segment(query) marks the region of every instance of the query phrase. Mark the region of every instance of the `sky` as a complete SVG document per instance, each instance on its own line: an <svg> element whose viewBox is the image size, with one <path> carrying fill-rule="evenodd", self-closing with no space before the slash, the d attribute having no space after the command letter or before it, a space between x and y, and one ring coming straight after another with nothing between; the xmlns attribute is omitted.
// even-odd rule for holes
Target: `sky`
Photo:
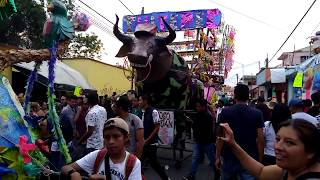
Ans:
<svg viewBox="0 0 320 180"><path fill-rule="evenodd" d="M218 0L129 0L120 0L135 14L140 14L143 6L145 13L169 11L180 11L204 9L213 9L218 8L222 12L225 23L231 25L236 29L235 42L235 51L233 68L225 81L225 84L233 86L237 83L236 75L237 73L240 79L244 75L255 75L259 70L259 61L261 66L265 66L264 59L273 57L276 52L313 2L315 0ZM273 59L270 64L271 67L281 63L277 58L284 52L288 52L308 46L310 36L315 34L316 31L320 31L320 2L316 2L312 8L296 30L285 45ZM104 44L104 51L102 54L102 61L111 64L123 64L123 59L114 57L118 51L122 44L112 36L112 24L97 15L86 7L80 2L76 0L76 4L80 6L79 10L85 13L89 13L96 16L99 22L110 30L104 31L93 24L87 31L96 33ZM81 0L95 10L112 22L115 22L115 13L121 18L125 15L129 15L132 13L124 7L119 0Z"/></svg>

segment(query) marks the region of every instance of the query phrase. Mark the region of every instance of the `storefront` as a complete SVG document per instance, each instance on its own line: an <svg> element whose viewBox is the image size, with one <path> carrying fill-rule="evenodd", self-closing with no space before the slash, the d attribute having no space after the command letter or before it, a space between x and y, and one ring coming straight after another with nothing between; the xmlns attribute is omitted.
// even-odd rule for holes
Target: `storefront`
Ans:
<svg viewBox="0 0 320 180"><path fill-rule="evenodd" d="M286 73L285 75L286 69L284 68L266 68L268 69L263 69L257 74L256 81L258 86L259 86L257 91L259 91L259 96L263 97L267 100L276 99L278 103L279 102L286 103L288 100L287 96L288 92L286 80Z"/></svg>
<svg viewBox="0 0 320 180"><path fill-rule="evenodd" d="M317 91L320 91L320 54L318 54L308 59L304 62L298 66L292 71L289 73L287 73L288 84L288 88L290 92L289 94L289 98L311 99L311 94Z"/></svg>

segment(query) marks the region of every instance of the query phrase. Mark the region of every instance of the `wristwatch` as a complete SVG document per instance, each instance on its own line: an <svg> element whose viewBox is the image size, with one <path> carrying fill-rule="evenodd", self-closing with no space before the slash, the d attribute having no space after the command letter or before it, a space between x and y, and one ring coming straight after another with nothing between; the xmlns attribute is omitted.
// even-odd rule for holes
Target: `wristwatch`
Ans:
<svg viewBox="0 0 320 180"><path fill-rule="evenodd" d="M73 169L72 169L67 172L68 176L70 176L74 173L77 172Z"/></svg>

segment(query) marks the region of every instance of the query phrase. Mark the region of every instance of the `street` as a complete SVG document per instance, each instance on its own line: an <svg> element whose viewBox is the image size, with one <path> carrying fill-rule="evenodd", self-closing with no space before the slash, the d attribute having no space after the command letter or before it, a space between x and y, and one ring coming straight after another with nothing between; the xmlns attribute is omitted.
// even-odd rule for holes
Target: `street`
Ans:
<svg viewBox="0 0 320 180"><path fill-rule="evenodd" d="M186 176L190 170L192 161L191 152L184 152L184 157L188 156L189 154L189 157L181 163L181 168L179 169L175 168L175 161L171 160L162 159L162 157L170 158L173 159L173 153L172 149L165 149L159 148L158 150L158 154L159 160L163 167L167 165L168 169L166 171L171 180L181 180L183 176ZM199 166L198 172L196 178L198 180L208 180L208 179L212 180L213 178L213 173L209 165L209 162L205 156L205 161L201 164ZM149 180L160 180L160 178L154 170L153 170L149 165L145 171L144 169L146 179ZM189 142L188 144L187 142L186 147L188 150L192 150L192 146ZM177 157L179 157L179 154L177 150Z"/></svg>

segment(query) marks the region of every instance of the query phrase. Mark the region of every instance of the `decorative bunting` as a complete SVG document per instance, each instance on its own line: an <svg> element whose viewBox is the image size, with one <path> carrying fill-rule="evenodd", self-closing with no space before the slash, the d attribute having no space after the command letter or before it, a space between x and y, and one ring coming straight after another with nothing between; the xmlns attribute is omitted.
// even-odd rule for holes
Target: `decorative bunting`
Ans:
<svg viewBox="0 0 320 180"><path fill-rule="evenodd" d="M123 29L124 33L133 33L137 25L143 23L149 23L157 25L158 32L162 32L167 31L161 19L162 16L170 25L174 30L179 31L191 29L202 28L208 28L210 29L217 28L220 26L222 15L219 9L211 9L209 10L194 10L190 11L168 12L159 12L147 14L137 15L128 15L123 17Z"/></svg>

